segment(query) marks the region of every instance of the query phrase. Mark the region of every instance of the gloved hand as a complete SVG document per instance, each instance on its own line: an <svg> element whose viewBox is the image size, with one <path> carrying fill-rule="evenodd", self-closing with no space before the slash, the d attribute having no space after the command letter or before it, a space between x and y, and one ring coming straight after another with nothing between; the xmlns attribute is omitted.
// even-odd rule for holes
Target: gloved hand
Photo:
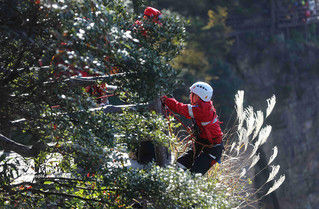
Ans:
<svg viewBox="0 0 319 209"><path fill-rule="evenodd" d="M162 96L160 99L163 105L164 103L165 105L166 99L169 97L165 96Z"/></svg>

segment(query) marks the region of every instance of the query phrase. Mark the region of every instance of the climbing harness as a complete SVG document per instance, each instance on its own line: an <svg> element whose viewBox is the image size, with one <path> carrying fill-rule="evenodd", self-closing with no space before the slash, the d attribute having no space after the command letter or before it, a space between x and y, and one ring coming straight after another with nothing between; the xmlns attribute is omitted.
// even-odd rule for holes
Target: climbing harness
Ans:
<svg viewBox="0 0 319 209"><path fill-rule="evenodd" d="M186 126L169 108L164 104L162 102L162 108L164 109L163 113L164 111L165 116L168 121L170 135L172 135L172 130L171 128L169 116L172 115L173 115L174 118L179 121L187 132L191 137L190 138L187 142L191 140L193 143L193 147L194 151L195 149L194 143L196 143L203 146L203 148L201 149L207 148L211 148L215 146L216 145L210 144L210 145L202 143L197 140L199 135L199 128L195 121L193 121L194 123L194 129L195 129L194 133L192 132L190 127ZM216 118L212 121L206 122L206 126L207 125L212 122L214 123L217 122L217 118ZM168 113L170 114L167 114Z"/></svg>

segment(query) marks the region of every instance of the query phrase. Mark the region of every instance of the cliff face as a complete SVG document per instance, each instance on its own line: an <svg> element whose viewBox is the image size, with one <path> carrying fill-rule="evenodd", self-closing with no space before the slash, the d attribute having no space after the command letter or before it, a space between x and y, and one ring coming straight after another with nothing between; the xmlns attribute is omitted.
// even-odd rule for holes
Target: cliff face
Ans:
<svg viewBox="0 0 319 209"><path fill-rule="evenodd" d="M246 50L244 54L241 46L241 52L236 54L237 75L244 81L242 87L245 91L245 100L255 108L264 110L266 106L265 99L271 97L274 93L278 99L274 110L265 123L272 125L273 130L268 142L263 148L268 155L268 160L272 153L271 148L277 144L279 152L275 163L281 165L281 170L278 176L284 172L286 176L286 180L277 192L277 197L281 208L313 209L318 208L319 204L319 127L319 49L315 47L303 45L299 45L298 48L278 44L273 46L261 47L256 50Z"/></svg>

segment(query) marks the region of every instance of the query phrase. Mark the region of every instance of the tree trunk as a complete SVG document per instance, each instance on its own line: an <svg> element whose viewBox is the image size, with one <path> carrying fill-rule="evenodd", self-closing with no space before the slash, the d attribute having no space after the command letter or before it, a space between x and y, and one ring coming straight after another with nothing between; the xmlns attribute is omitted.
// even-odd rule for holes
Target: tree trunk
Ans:
<svg viewBox="0 0 319 209"><path fill-rule="evenodd" d="M166 147L159 145L155 145L155 154L156 162L158 165L163 167L164 166L168 164L169 154L169 153ZM162 107L162 105L159 97L158 96L150 105L150 109L153 110L159 114L163 114Z"/></svg>
<svg viewBox="0 0 319 209"><path fill-rule="evenodd" d="M169 159L168 155L169 153L166 147L158 145L156 145L155 148L155 154L156 162L159 166L163 167L167 165L169 161L167 160Z"/></svg>

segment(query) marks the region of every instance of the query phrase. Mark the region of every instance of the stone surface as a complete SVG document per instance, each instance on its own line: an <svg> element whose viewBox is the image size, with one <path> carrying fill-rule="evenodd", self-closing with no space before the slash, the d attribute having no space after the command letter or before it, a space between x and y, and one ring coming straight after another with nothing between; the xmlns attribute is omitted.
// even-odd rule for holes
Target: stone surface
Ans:
<svg viewBox="0 0 319 209"><path fill-rule="evenodd" d="M278 175L285 173L287 179L277 192L277 197L280 204L280 208L289 209L297 208L300 209L314 209L319 207L319 157L318 153L319 147L319 70L315 55L318 50L305 48L311 52L306 58L295 65L289 60L281 59L275 59L274 56L264 56L259 63L253 63L256 57L251 55L249 52L239 55L237 61L241 78L245 81L242 87L245 91L245 98L248 104L251 104L256 110L260 109L265 111L266 105L265 100L275 94L277 98L277 102L273 112L265 122L273 126L273 130L268 142L263 146L266 153L270 158L272 146L278 145L279 153L275 163L282 165ZM284 51L279 51L277 56L285 57L284 53L289 53Z"/></svg>

